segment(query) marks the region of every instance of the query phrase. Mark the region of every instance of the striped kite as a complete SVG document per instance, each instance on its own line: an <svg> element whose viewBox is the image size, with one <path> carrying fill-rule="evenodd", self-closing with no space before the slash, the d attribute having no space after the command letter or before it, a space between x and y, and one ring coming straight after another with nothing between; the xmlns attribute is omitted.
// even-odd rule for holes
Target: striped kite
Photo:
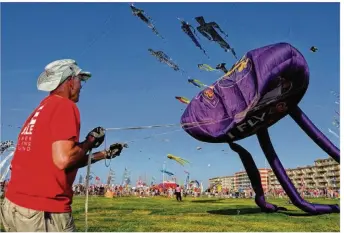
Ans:
<svg viewBox="0 0 344 233"><path fill-rule="evenodd" d="M217 70L206 64L199 64L197 65L199 69L207 71L217 71Z"/></svg>
<svg viewBox="0 0 344 233"><path fill-rule="evenodd" d="M158 32L157 30L151 21L153 20L149 17L149 16L145 14L144 10L142 10L138 8L134 7L134 6L132 3L130 7L132 11L132 13L133 15L139 17L142 21L146 23L151 30L152 28L152 30L155 34L163 39L164 39Z"/></svg>
<svg viewBox="0 0 344 233"><path fill-rule="evenodd" d="M203 84L203 83L196 79L188 79L188 82L196 86L197 87L202 88L203 87L207 87L207 85Z"/></svg>
<svg viewBox="0 0 344 233"><path fill-rule="evenodd" d="M175 98L181 102L181 103L188 104L190 103L190 100L184 97L176 96Z"/></svg>
<svg viewBox="0 0 344 233"><path fill-rule="evenodd" d="M173 62L171 61L173 60L162 51L154 51L153 49L149 48L148 50L151 54L152 55L156 57L159 61L164 63L166 64L173 69L173 70L178 71L180 70L178 66L179 65L177 65Z"/></svg>

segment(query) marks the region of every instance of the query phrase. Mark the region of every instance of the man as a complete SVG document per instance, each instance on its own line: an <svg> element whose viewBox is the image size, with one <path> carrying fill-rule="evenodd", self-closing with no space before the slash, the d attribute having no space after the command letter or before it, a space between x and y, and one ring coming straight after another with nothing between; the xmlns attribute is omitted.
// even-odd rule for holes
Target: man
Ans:
<svg viewBox="0 0 344 233"><path fill-rule="evenodd" d="M176 197L177 201L182 201L181 190L180 186L178 184L175 190Z"/></svg>
<svg viewBox="0 0 344 233"><path fill-rule="evenodd" d="M37 86L39 90L51 92L48 96L42 100L39 105L26 120L18 137L17 144L12 163L11 178L0 210L1 221L6 231L55 231L75 231L74 221L71 212L71 208L73 193L72 188L78 169L87 165L88 156L87 152L98 147L103 143L105 137L104 128L98 127L92 130L83 142L79 143L80 123L80 115L76 104L79 100L79 95L81 88L81 82L90 78L91 74L80 69L74 60L65 59L55 61L47 65L44 72L38 78ZM92 164L105 158L109 159L118 156L123 148L123 144L112 144L109 149L92 154Z"/></svg>

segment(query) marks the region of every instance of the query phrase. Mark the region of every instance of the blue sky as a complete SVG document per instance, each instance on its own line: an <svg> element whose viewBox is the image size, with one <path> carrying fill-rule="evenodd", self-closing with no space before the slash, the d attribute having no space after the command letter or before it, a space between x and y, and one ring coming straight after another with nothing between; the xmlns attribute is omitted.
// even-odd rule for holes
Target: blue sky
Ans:
<svg viewBox="0 0 344 233"><path fill-rule="evenodd" d="M197 27L194 17L202 15L206 21L216 21L229 36L227 40L241 58L248 50L279 42L289 42L303 53L310 68L310 82L308 90L300 105L303 110L311 119L335 144L339 146L339 140L326 131L331 125L334 109L338 109L334 96L330 94L331 89L339 93L339 3L138 3L134 6L143 9L153 19L158 30L166 39L165 41L156 36L142 21L132 15L128 3L4 3L1 8L1 35L2 60L1 65L1 115L2 129L1 140L16 140L19 130L5 125L21 125L29 114L46 94L36 89L36 79L47 63L57 59L70 58L75 59L82 68L92 72L93 77L84 85L78 105L81 113L81 141L88 131L97 126L110 127L123 127L162 124L179 123L184 105L174 99L174 96L184 96L190 99L198 93L199 89L187 82L188 78L160 63L147 52L148 48L164 51L182 68L194 77L209 85L220 77L220 73L213 73L202 71L197 68L197 63L206 63L214 66L221 62L226 62L229 68L235 61L230 53L225 53L217 44L211 43L199 35L201 44L210 56L210 61L203 54L182 31L177 16ZM134 182L140 176L148 181L154 176L157 181L162 180L161 167L166 160L166 169L176 174L178 180L185 180L184 170L191 172L191 179L197 179L206 184L210 177L230 175L243 169L240 158L224 144L208 144L199 142L188 135L180 128L162 128L158 129L129 131L108 131L106 142L133 141L121 156L111 161L110 167L116 172L116 183L121 182L124 168L129 168ZM314 144L288 116L269 129L276 150L285 168L313 164L315 159L328 157L325 153ZM239 142L253 154L258 167L265 168L265 160L256 137L252 136ZM105 181L108 169L102 161L92 166L92 171ZM191 165L183 167L171 160L165 159L168 152L191 161ZM318 53L312 53L308 50L313 44L319 48ZM81 169L78 174L85 174L86 169ZM195 150L200 145L203 150ZM148 139L143 138L154 135Z"/></svg>

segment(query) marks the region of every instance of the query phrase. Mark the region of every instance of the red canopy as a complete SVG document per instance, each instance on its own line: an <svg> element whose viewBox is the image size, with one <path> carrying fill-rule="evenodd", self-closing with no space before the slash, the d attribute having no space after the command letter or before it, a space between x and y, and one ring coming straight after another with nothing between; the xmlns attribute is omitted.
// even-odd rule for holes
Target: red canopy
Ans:
<svg viewBox="0 0 344 233"><path fill-rule="evenodd" d="M169 188L173 188L173 189L177 187L177 184L173 182L174 183L170 182L163 182L165 183L161 183L157 186L160 188L163 188L168 189Z"/></svg>

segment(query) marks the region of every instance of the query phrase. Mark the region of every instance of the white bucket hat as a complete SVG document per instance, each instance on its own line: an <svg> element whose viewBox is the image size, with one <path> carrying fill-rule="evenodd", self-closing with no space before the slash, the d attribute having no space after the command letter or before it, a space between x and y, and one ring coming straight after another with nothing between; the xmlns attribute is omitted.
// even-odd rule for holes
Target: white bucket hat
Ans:
<svg viewBox="0 0 344 233"><path fill-rule="evenodd" d="M74 76L81 76L81 80L84 81L88 80L91 76L91 72L82 71L77 65L76 61L71 59L63 59L61 60L57 60L50 63L45 67L45 71L42 72L38 78L37 82L37 86L38 90L47 91L52 91L54 90L63 82L69 77Z"/></svg>

